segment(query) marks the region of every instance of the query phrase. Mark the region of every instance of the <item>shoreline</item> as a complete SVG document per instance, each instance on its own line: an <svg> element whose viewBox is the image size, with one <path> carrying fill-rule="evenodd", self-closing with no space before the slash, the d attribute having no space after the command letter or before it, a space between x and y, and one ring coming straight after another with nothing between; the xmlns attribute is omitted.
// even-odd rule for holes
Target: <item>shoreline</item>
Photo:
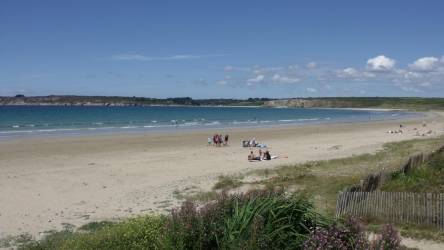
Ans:
<svg viewBox="0 0 444 250"><path fill-rule="evenodd" d="M222 123L218 121L207 121L210 123L202 124L182 123L174 125L172 124L161 124L157 125L153 124L137 124L133 125L129 124L124 124L117 126L109 125L101 127L64 127L44 128L36 127L35 129L15 130L0 130L0 140L9 140L19 138L33 138L56 137L89 136L102 135L107 136L118 135L151 133L155 134L176 133L188 133L191 131L205 131L243 129L270 128L268 129L290 127L313 126L325 124L348 124L353 123L357 124L370 122L393 121L397 120L402 121L407 121L413 119L418 119L425 116L425 114L431 112L421 112L396 109L350 108L307 108L305 109L328 110L349 110L366 111L385 112L398 111L403 112L399 115L374 118L369 113L369 120L359 119L325 119L321 118L311 119L299 119L284 121L279 120L269 121L233 121L226 123ZM250 108L268 108L266 107L247 107Z"/></svg>
<svg viewBox="0 0 444 250"><path fill-rule="evenodd" d="M402 121L405 130L404 134L387 134L388 130L399 128L399 120L376 121L357 123L323 124L274 128L258 128L218 129L217 133L230 133L230 146L220 148L207 145L207 137L216 131L214 129L193 131L185 133L154 133L65 137L23 138L0 141L0 226L0 238L10 235L28 233L36 237L46 230L63 228L62 222L79 226L92 221L105 220L129 217L140 214L164 211L179 204L173 193L195 186L200 190L210 190L218 175L239 173L253 169L268 168L314 160L330 159L375 152L385 143L416 138L429 138L415 136L415 127L423 133L432 130L431 136L439 136L443 134L444 112L427 112L424 117ZM272 154L289 156L266 162L251 163L246 160L250 149L241 147L241 141L253 137L267 145ZM427 127L422 128L422 121L427 121Z"/></svg>

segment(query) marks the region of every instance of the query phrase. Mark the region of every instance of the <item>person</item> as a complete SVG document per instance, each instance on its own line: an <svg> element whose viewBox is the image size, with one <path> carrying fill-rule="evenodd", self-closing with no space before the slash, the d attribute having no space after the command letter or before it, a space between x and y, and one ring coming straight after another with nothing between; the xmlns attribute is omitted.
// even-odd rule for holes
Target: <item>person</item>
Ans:
<svg viewBox="0 0 444 250"><path fill-rule="evenodd" d="M254 160L255 157L253 152L252 150L248 156L248 160L250 161Z"/></svg>
<svg viewBox="0 0 444 250"><path fill-rule="evenodd" d="M271 156L269 151L267 149L264 154L264 160L271 160L272 157Z"/></svg>
<svg viewBox="0 0 444 250"><path fill-rule="evenodd" d="M229 145L228 144L229 135L227 133L225 136L225 145Z"/></svg>
<svg viewBox="0 0 444 250"><path fill-rule="evenodd" d="M251 161L261 161L261 158L260 157L256 157L253 152L254 151L250 151L250 153L248 157L248 160Z"/></svg>
<svg viewBox="0 0 444 250"><path fill-rule="evenodd" d="M222 134L219 134L219 145L222 146L224 142L223 139Z"/></svg>
<svg viewBox="0 0 444 250"><path fill-rule="evenodd" d="M208 146L211 146L212 140L212 138L210 137L208 137Z"/></svg>
<svg viewBox="0 0 444 250"><path fill-rule="evenodd" d="M213 137L213 146L217 146L217 141L216 134L214 134Z"/></svg>

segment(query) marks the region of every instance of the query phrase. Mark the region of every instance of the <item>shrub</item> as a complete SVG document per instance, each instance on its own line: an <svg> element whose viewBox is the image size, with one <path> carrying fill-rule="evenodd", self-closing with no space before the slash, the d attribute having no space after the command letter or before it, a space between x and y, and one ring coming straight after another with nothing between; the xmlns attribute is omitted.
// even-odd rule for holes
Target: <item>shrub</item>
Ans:
<svg viewBox="0 0 444 250"><path fill-rule="evenodd" d="M158 240L162 233L164 218L156 216L144 216L126 220L120 223L94 223L83 229L91 230L88 232L73 232L68 230L64 230L59 232L53 232L40 241L33 241L18 248L20 249L39 250L41 249L74 250L86 250L90 249L98 250L102 249L106 250L121 249L160 249L160 243Z"/></svg>
<svg viewBox="0 0 444 250"><path fill-rule="evenodd" d="M399 232L390 224L384 224L379 236L378 234L374 240L373 238L372 244L372 248L375 249L388 249L386 250L400 249L401 237L400 239Z"/></svg>
<svg viewBox="0 0 444 250"><path fill-rule="evenodd" d="M380 232L380 234L376 235L372 241L368 241L368 235L365 228L360 220L356 218L350 217L344 223L340 224L337 223L325 228L315 228L311 230L310 237L304 242L304 249L309 250L331 249L344 250L352 249L391 250L401 249L401 244L400 246L401 239L397 230L390 224L384 225Z"/></svg>
<svg viewBox="0 0 444 250"><path fill-rule="evenodd" d="M252 191L245 194L229 195L222 193L216 201L199 208L192 202L185 202L180 209L173 211L166 225L165 247L169 249L300 249L307 236L310 232L309 228L321 225L325 225L329 222L314 211L312 203L303 198L294 196L286 197L281 190L261 190L259 191Z"/></svg>
<svg viewBox="0 0 444 250"><path fill-rule="evenodd" d="M369 244L365 230L362 224L358 219L354 218L348 218L344 224L334 224L326 228L313 228L308 239L304 244L304 249L310 250L311 249L336 249L340 250L355 249L369 249Z"/></svg>
<svg viewBox="0 0 444 250"><path fill-rule="evenodd" d="M65 241L60 248L61 249L106 249L159 249L160 242L158 241L159 237L162 233L164 218L155 216L144 216L142 217L133 218L124 222L109 226L106 226L92 233L79 233L74 237Z"/></svg>

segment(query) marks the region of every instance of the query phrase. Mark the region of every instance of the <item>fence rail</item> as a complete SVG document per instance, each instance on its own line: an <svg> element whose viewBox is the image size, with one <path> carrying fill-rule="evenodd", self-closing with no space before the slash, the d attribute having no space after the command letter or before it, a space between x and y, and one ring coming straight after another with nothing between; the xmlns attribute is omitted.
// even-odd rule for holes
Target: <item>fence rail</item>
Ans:
<svg viewBox="0 0 444 250"><path fill-rule="evenodd" d="M434 226L440 229L444 230L444 194L424 193L387 192L373 191L375 192L340 192L338 196L336 211L336 216L341 217L347 215L371 218L377 218L392 222L407 222L420 225Z"/></svg>

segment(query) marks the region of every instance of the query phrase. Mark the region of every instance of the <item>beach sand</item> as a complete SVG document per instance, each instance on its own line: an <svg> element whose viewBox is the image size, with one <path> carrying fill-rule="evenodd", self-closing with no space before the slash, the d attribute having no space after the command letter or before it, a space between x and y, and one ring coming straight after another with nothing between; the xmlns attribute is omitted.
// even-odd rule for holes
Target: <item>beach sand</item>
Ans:
<svg viewBox="0 0 444 250"><path fill-rule="evenodd" d="M67 223L79 226L91 221L121 218L162 210L178 204L173 195L174 191L190 187L210 189L218 175L242 172L250 169L274 167L280 165L315 160L344 157L358 154L374 152L387 142L442 135L444 115L438 112L429 112L426 116L405 121L385 121L361 123L331 124L266 128L246 128L192 131L166 134L159 133L58 137L26 138L0 141L0 237L29 233L38 238L44 230L61 229ZM241 148L241 141L253 137L268 145L272 155L289 156L269 161L251 163L246 160L250 148ZM207 138L215 133L230 134L230 145L226 147L207 146ZM404 134L388 134L387 130L397 130L401 122L404 126ZM416 131L412 128L418 128L421 134L433 130L429 136L416 136ZM427 121L427 127L422 127L422 121Z"/></svg>

